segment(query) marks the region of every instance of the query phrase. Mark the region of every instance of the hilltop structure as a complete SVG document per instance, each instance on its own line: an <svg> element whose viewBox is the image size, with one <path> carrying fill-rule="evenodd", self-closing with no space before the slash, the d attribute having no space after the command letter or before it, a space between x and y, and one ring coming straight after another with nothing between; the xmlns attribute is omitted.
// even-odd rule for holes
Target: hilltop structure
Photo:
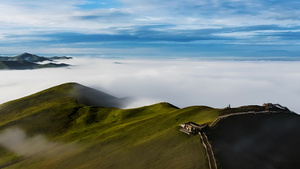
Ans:
<svg viewBox="0 0 300 169"><path fill-rule="evenodd" d="M189 135L194 135L199 134L203 145L205 148L208 162L209 166L210 169L217 169L218 167L212 146L209 141L207 135L206 136L207 132L208 131L212 128L221 120L229 117L232 116L246 115L253 114L272 114L287 113L291 113L291 111L286 107L280 105L280 104L265 103L261 106L258 106L262 109L260 111L255 111L255 109L251 109L251 108L245 110L245 109L241 111L233 111L227 114L219 116L216 120L210 123L207 123L200 125L196 123L192 122L182 123L180 126L180 131ZM227 109L231 109L229 104L229 106L225 108ZM264 111L263 108L264 108L266 109Z"/></svg>
<svg viewBox="0 0 300 169"><path fill-rule="evenodd" d="M265 110L260 111L256 111L250 110L238 112L233 112L223 115L219 116L216 120L208 124L209 123L207 123L200 125L196 123L192 122L182 123L180 126L180 131L189 135L193 135L197 134L201 131L206 127L208 126L211 127L215 126L221 119L224 119L231 116L241 115L248 114L254 114L263 113L261 114L268 113L275 113L284 112L289 113L293 112L291 111L286 107L282 106L279 104L267 103L265 103L261 106L265 108ZM226 109L228 109L229 105Z"/></svg>
<svg viewBox="0 0 300 169"><path fill-rule="evenodd" d="M263 106L264 108L265 106L265 110L268 111L289 111L290 113L290 110L286 107L282 106L279 104L268 103L264 103Z"/></svg>
<svg viewBox="0 0 300 169"><path fill-rule="evenodd" d="M189 135L194 135L198 134L201 130L207 126L207 123L203 125L200 125L196 123L192 122L188 122L186 123L182 123L180 127L180 131Z"/></svg>

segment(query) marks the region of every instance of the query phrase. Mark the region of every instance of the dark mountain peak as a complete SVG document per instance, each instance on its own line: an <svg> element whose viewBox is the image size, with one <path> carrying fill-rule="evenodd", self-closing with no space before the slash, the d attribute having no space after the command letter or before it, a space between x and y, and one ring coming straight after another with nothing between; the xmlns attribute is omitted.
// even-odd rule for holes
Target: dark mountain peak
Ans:
<svg viewBox="0 0 300 169"><path fill-rule="evenodd" d="M19 58L28 58L26 57L34 58L39 56L32 54L26 52L21 54L20 54L14 57Z"/></svg>
<svg viewBox="0 0 300 169"><path fill-rule="evenodd" d="M15 58L19 61L35 62L39 62L47 60L51 60L50 59L43 57L41 57L37 55L31 54L26 52L24 53L23 53L19 55L15 56Z"/></svg>
<svg viewBox="0 0 300 169"><path fill-rule="evenodd" d="M112 107L121 108L127 105L129 100L128 98L118 98L98 90L76 83L69 83L65 84L68 85L72 86L73 90L73 93L77 100L77 102L90 106Z"/></svg>
<svg viewBox="0 0 300 169"><path fill-rule="evenodd" d="M48 102L50 100L54 100L57 98L67 98L72 100L78 104L81 104L89 106L111 107L122 108L128 104L130 99L126 98L118 98L103 92L83 85L73 82L68 82L70 83L65 83L45 90L38 93L34 94L35 97L39 97L42 96L42 98L47 98Z"/></svg>
<svg viewBox="0 0 300 169"><path fill-rule="evenodd" d="M38 56L30 53L25 52L16 56L30 55L33 56Z"/></svg>

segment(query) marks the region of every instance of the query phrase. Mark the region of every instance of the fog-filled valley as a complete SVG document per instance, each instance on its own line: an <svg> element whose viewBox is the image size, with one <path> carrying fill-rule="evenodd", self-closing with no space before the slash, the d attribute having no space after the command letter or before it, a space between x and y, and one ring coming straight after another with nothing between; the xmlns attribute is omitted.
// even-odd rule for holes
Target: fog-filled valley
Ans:
<svg viewBox="0 0 300 169"><path fill-rule="evenodd" d="M0 83L0 103L2 103L35 93L41 90L57 85L68 82L76 82L99 90L113 95L117 97L132 97L135 101L126 108L142 106L164 101L169 102L179 107L183 107L195 105L205 105L215 107L223 108L229 105L235 106L259 104L260 105L266 102L279 103L288 107L295 112L300 112L300 107L296 100L300 94L300 73L299 62L279 61L213 61L197 59L107 59L88 57L77 57L72 60L64 61L73 66L64 68L29 70L4 70L0 71L0 75L3 79Z"/></svg>

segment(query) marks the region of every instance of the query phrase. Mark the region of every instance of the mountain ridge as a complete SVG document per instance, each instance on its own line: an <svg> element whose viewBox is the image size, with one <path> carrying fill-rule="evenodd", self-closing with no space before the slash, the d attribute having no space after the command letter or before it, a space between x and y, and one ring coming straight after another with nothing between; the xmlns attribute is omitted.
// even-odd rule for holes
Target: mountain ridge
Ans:
<svg viewBox="0 0 300 169"><path fill-rule="evenodd" d="M80 148L70 155L66 156L64 162L56 158L51 165L47 166L48 161L53 159L46 158L38 163L32 162L40 158L39 154L28 159L15 163L11 166L15 168L22 166L22 168L56 168L59 166L65 166L65 168L99 168L99 164L104 168L147 168L152 166L152 168L164 168L175 165L181 168L189 168L200 167L205 169L207 164L204 159L197 163L190 163L189 156L194 155L201 160L204 150L201 146L197 148L198 151L183 156L182 160L175 160L169 157L176 157L180 156L181 150L191 150L192 146L198 142L198 138L191 139L178 132L177 127L182 120L190 120L204 116L213 120L218 111L207 112L205 108L199 107L195 109L183 111L175 106L165 102L143 107L130 109L121 109L112 107L92 106L88 106L77 100L71 92L78 83L68 83L53 87L29 96L8 102L0 105L0 139L1 137L1 131L14 127L22 129L28 135L33 136L43 134L50 140L68 143L76 142ZM10 164L13 160L17 161L21 157L0 145L0 165ZM195 111L199 113L192 113Z"/></svg>
<svg viewBox="0 0 300 169"><path fill-rule="evenodd" d="M196 168L209 169L205 149L202 145L198 135L190 136L179 131L179 125L184 122L188 122L192 121L199 124L213 123L218 117L227 115L231 113L258 111L266 108L263 106L244 106L237 108L230 108L218 109L206 106L192 106L183 108L179 108L167 102L163 102L147 106L129 109L121 109L113 106L118 105L123 105L123 100L77 83L71 82L55 86L28 96L2 104L0 106L0 138L4 137L2 133L8 129L17 127L24 131L30 138L39 135L44 135L49 141L67 144L76 144L76 147L63 156L53 157L45 157L40 154L36 154L28 158L24 158L0 143L0 166L8 165L12 168L90 168L130 168L134 169L149 168L184 168L191 169ZM207 135L209 139L214 139L219 127L228 120L239 116L224 118L219 124L209 130ZM221 158L220 154L216 153L217 160L221 167L228 165ZM273 114L264 114L272 120ZM91 102L90 100L99 98L97 102ZM223 149L213 149L217 152L223 151ZM121 102L122 104L116 104L116 100ZM294 113L287 113L293 115L300 117ZM247 124L247 120L242 124ZM280 122L285 124L285 120ZM216 141L222 141L221 138Z"/></svg>
<svg viewBox="0 0 300 169"><path fill-rule="evenodd" d="M34 62L38 62L47 61L45 60L51 61L50 59L43 57L33 54L31 54L26 52L21 54L20 54L11 58L15 59L17 61L23 61Z"/></svg>

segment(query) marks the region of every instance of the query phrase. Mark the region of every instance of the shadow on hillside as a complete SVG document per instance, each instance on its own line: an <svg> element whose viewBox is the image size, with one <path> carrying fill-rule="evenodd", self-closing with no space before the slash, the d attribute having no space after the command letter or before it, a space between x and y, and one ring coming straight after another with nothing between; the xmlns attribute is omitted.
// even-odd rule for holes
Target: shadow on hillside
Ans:
<svg viewBox="0 0 300 169"><path fill-rule="evenodd" d="M220 121L215 127L207 132L209 138L212 143L218 162L223 169L297 169L300 165L299 157L300 147L300 119L299 115L292 113L279 113L275 114L254 114L235 116L230 117Z"/></svg>

